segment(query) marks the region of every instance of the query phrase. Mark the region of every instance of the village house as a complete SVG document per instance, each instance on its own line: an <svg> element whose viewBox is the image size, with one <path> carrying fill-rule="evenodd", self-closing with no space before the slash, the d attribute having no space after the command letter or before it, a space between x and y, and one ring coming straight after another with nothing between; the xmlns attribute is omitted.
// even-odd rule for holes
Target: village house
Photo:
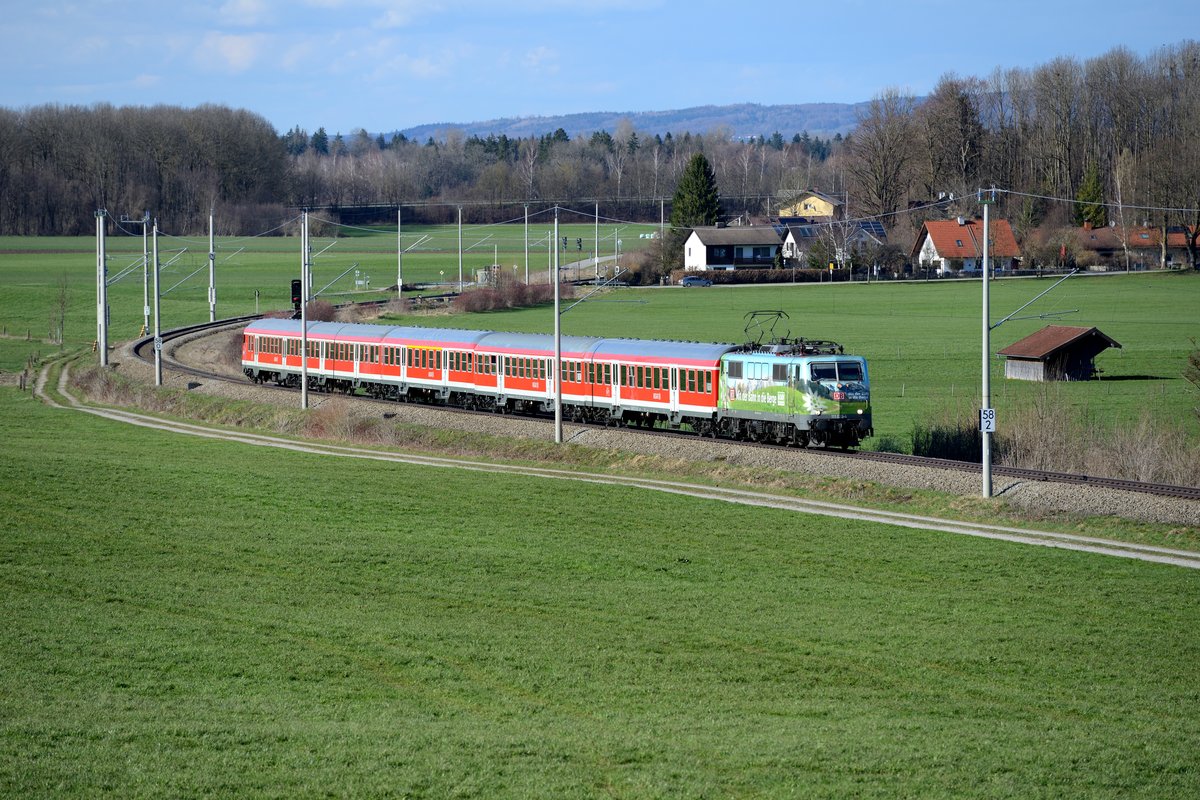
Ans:
<svg viewBox="0 0 1200 800"><path fill-rule="evenodd" d="M841 223L813 224L796 224L780 226L783 237L782 254L784 259L804 262L814 244L824 238L832 252L844 247L851 254L857 254L886 243L887 235L882 223L874 219Z"/></svg>
<svg viewBox="0 0 1200 800"><path fill-rule="evenodd" d="M684 268L688 271L717 270L731 270L739 268L771 268L782 243L779 233L771 226L743 226L739 227L699 227L692 230L684 245Z"/></svg>
<svg viewBox="0 0 1200 800"><path fill-rule="evenodd" d="M783 195L778 212L780 223L786 225L838 220L844 217L845 201L814 189L799 192L793 191Z"/></svg>
<svg viewBox="0 0 1200 800"><path fill-rule="evenodd" d="M1114 222L1107 226L1097 228L1087 225L1072 230L1075 248L1073 255L1077 266L1084 269L1105 266L1121 269L1143 269L1187 265L1189 261L1187 246L1188 231L1181 226L1167 228L1166 249L1162 245L1162 232L1161 228L1119 226Z"/></svg>
<svg viewBox="0 0 1200 800"><path fill-rule="evenodd" d="M981 268L983 249L983 220L959 217L951 220L929 220L924 223L914 242L910 255L913 262L940 275L964 272L978 272ZM989 259L993 269L1014 269L1022 256L1009 223L1002 219L991 219L989 223Z"/></svg>

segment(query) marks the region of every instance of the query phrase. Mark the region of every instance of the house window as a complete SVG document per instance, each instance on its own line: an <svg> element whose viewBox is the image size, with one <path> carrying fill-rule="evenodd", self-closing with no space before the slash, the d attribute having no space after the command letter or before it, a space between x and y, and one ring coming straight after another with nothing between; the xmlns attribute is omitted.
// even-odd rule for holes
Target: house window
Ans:
<svg viewBox="0 0 1200 800"><path fill-rule="evenodd" d="M713 258L728 258L727 248L725 247L713 247Z"/></svg>
<svg viewBox="0 0 1200 800"><path fill-rule="evenodd" d="M962 246L963 248L963 244L962 240L956 240L956 246L961 248Z"/></svg>

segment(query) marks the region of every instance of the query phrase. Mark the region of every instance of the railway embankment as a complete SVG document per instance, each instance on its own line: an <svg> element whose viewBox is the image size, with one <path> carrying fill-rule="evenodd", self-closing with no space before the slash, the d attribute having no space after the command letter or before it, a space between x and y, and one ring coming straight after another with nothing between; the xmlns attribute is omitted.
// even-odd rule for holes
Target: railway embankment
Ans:
<svg viewBox="0 0 1200 800"><path fill-rule="evenodd" d="M738 443L687 437L660 436L629 429L587 427L567 424L564 429L566 442L591 450L655 459L656 463L698 465L715 478L743 476L749 471L769 476L785 473L838 480L844 484L942 492L967 498L979 498L980 480L977 474L930 467L892 464L843 457L814 450L749 447ZM1033 518L1111 516L1135 521L1200 528L1200 501L1163 497L1102 487L997 476L994 483L995 500ZM250 383L242 375L235 357L238 328L195 334L169 342L164 349L164 386L227 398L285 406L298 406L299 393ZM518 440L544 440L552 431L544 420L509 416L466 414L446 409L410 404L388 404L384 411L376 401L336 395L310 393L310 406L340 415L370 419L386 418L399 423ZM137 359L128 343L117 350L114 360L118 372L134 380L153 383L153 365ZM176 362L224 376L227 380L201 379L171 367Z"/></svg>

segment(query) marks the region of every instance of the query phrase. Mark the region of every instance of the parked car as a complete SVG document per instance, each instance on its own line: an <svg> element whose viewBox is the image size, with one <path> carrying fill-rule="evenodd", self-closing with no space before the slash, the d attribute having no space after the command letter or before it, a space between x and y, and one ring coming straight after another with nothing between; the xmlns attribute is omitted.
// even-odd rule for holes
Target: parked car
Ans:
<svg viewBox="0 0 1200 800"><path fill-rule="evenodd" d="M698 276L685 276L680 281L680 285L684 287L707 287L712 286L712 281Z"/></svg>

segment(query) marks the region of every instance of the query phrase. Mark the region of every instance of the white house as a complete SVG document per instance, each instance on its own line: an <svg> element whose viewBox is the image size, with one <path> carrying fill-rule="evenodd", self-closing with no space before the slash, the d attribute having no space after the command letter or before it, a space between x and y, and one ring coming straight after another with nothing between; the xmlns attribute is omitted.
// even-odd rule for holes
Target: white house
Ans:
<svg viewBox="0 0 1200 800"><path fill-rule="evenodd" d="M981 267L983 247L983 226L981 220L961 218L955 220L930 220L925 222L918 234L909 256L924 268L936 270L938 274L957 272L977 272ZM1014 265L1020 257L1020 250L1009 223L1002 219L990 220L989 233L989 256L995 269Z"/></svg>
<svg viewBox="0 0 1200 800"><path fill-rule="evenodd" d="M771 268L774 264L776 255L782 243L779 233L772 226L729 227L706 227L694 228L684 244L684 268L689 271L712 270L732 270L738 268Z"/></svg>
<svg viewBox="0 0 1200 800"><path fill-rule="evenodd" d="M886 242L887 238L886 232L881 223L873 220L845 223L787 225L783 240L782 250L783 258L801 260L805 258L814 243L823 237L837 249L845 247L852 253L859 253L873 246L880 246Z"/></svg>

